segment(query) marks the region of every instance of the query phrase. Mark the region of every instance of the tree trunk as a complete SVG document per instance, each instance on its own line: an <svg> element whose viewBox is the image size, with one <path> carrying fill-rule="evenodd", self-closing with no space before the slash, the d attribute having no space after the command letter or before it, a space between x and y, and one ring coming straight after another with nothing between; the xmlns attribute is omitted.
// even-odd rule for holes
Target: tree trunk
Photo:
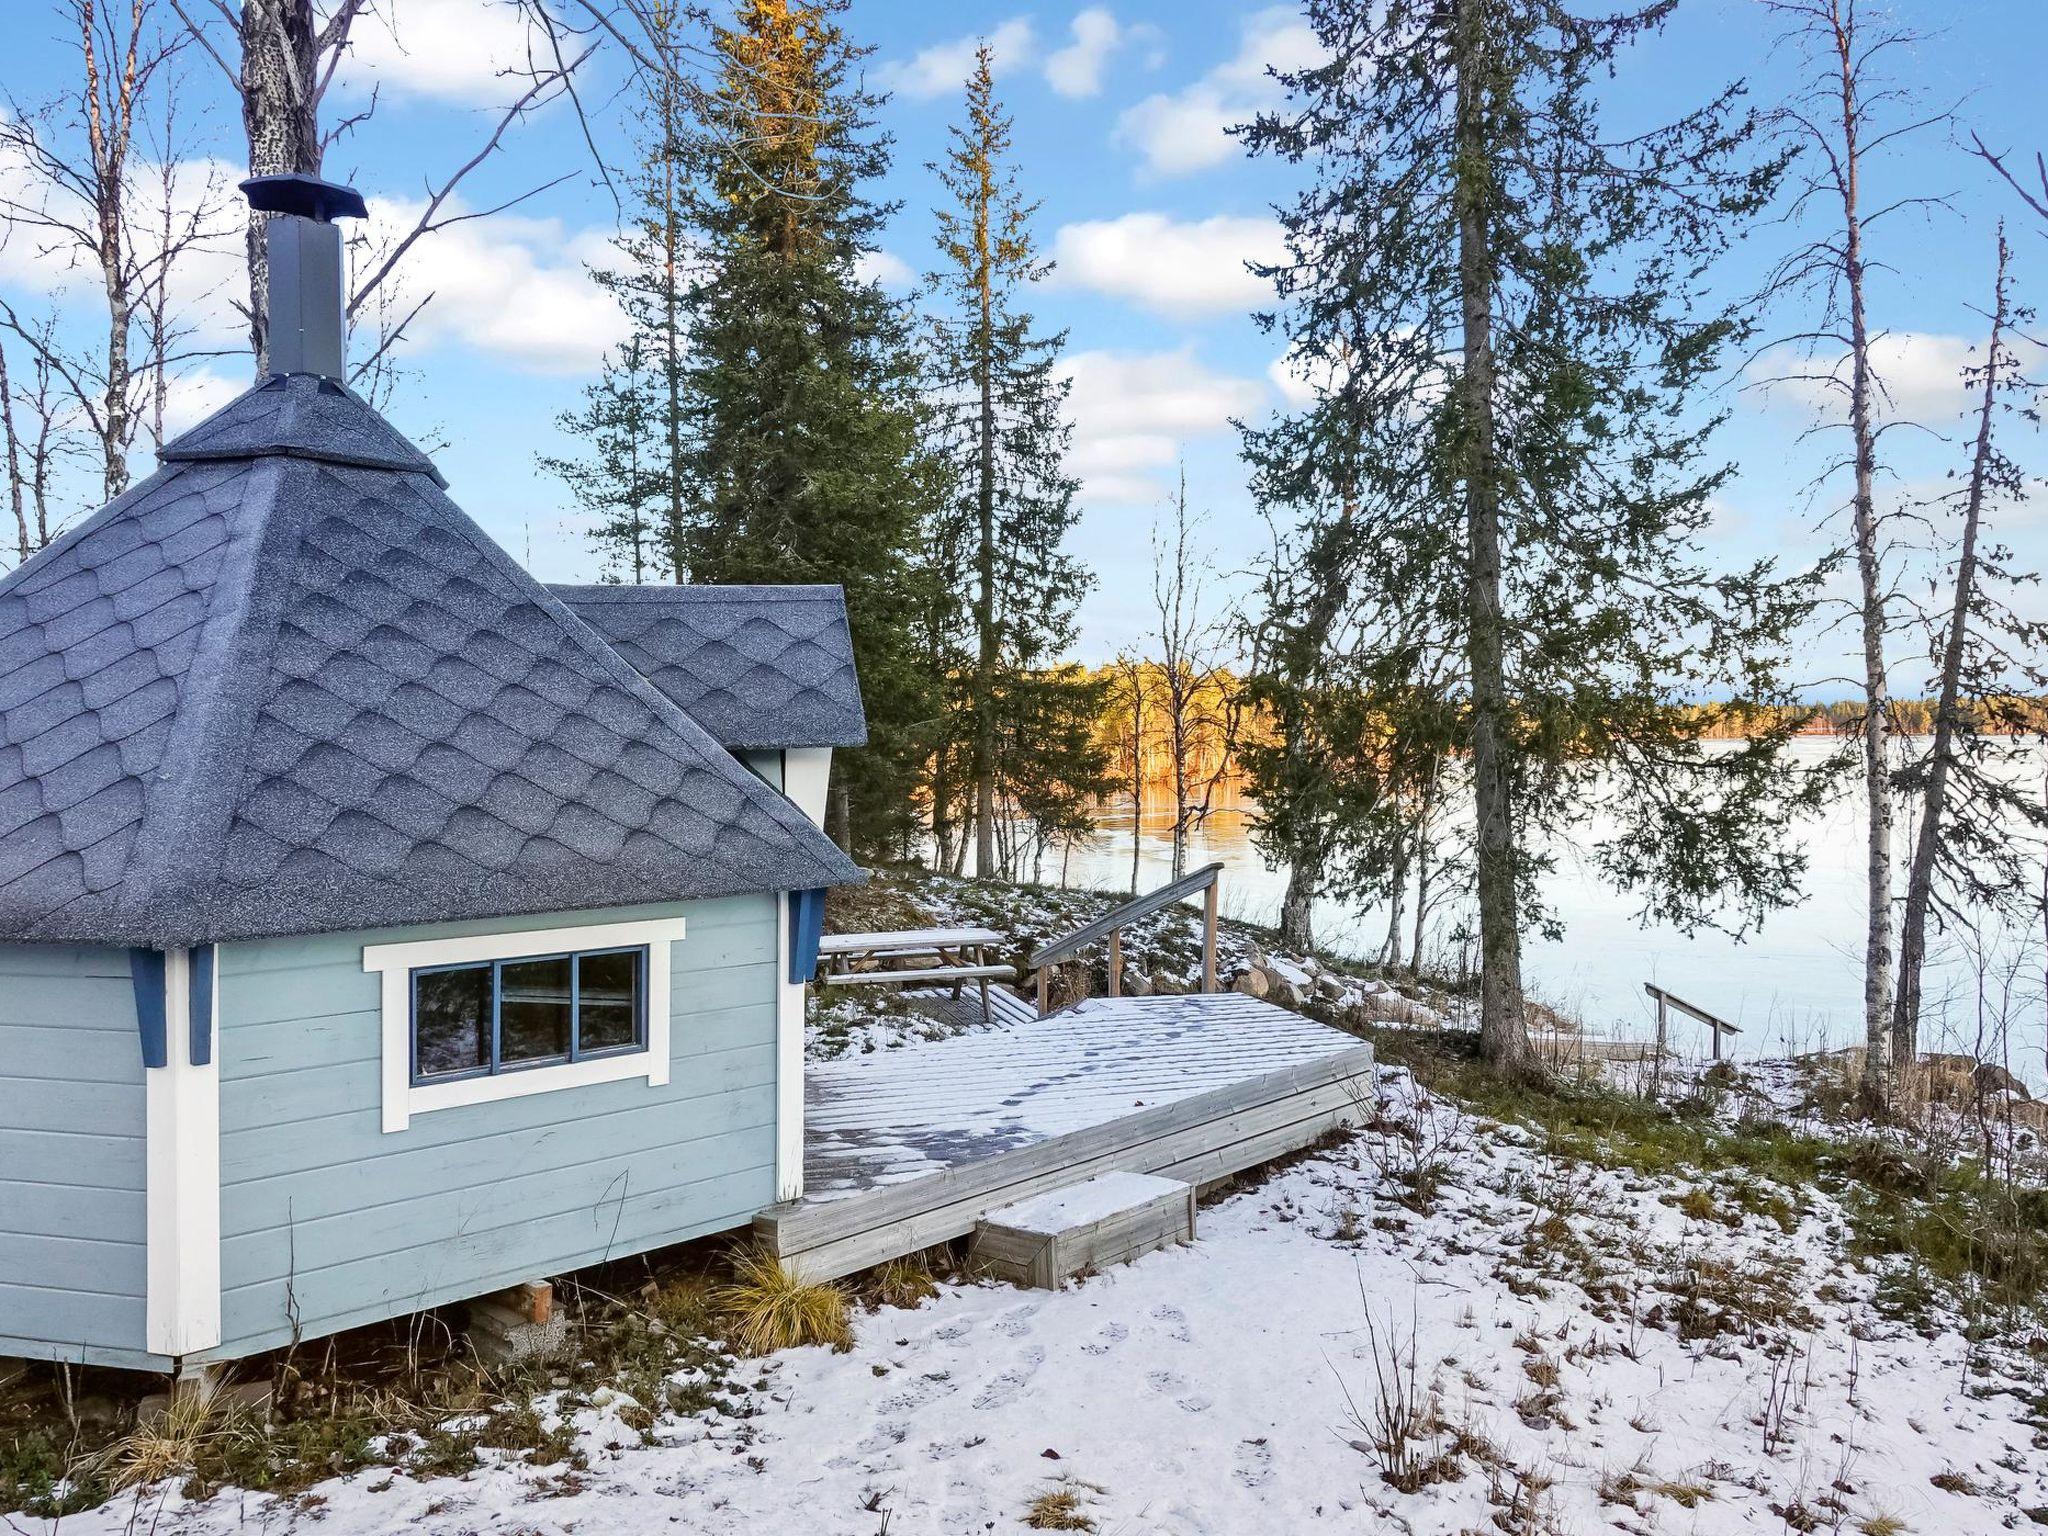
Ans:
<svg viewBox="0 0 2048 1536"><path fill-rule="evenodd" d="M1922 975L1934 870L1942 835L1964 655L1976 577L1978 533L1992 455L1992 439L2003 334L2007 313L2006 280L2008 249L2001 232L1990 340L1987 352L1951 613L1943 652L1929 768L1905 898L1898 961L1898 986L1892 1021L1891 1050L1897 1063L1917 1060Z"/></svg>
<svg viewBox="0 0 2048 1536"><path fill-rule="evenodd" d="M1319 857L1291 861L1281 909L1278 936L1280 944L1294 953L1307 954L1313 947L1313 924L1312 907L1316 886L1313 865L1320 862Z"/></svg>
<svg viewBox="0 0 2048 1536"><path fill-rule="evenodd" d="M1419 976L1423 959L1425 924L1429 905L1431 832L1438 794L1439 776L1442 770L1442 756L1432 755L1429 775L1424 783L1415 831L1416 901L1411 950L1408 965L1411 976Z"/></svg>
<svg viewBox="0 0 2048 1536"><path fill-rule="evenodd" d="M976 462L978 532L975 609L977 652L974 691L973 781L977 864L984 877L994 873L992 858L995 842L995 675L999 649L995 620L995 423L991 278L987 228L989 191L986 182L976 213L977 256L980 311L977 335L979 406Z"/></svg>
<svg viewBox="0 0 2048 1536"><path fill-rule="evenodd" d="M1142 822L1144 803L1143 709L1142 676L1135 666L1132 672L1132 810L1133 820L1131 854L1131 888L1133 896L1138 894L1141 874Z"/></svg>
<svg viewBox="0 0 2048 1536"><path fill-rule="evenodd" d="M17 531L18 561L24 564L33 552L25 502L19 447L13 412L13 397L4 347L0 347L0 439L4 441L10 505Z"/></svg>
<svg viewBox="0 0 2048 1536"><path fill-rule="evenodd" d="M1390 883L1389 902L1389 919L1379 958L1379 964L1384 969L1391 969L1400 963L1403 912L1410 856L1408 847L1404 841L1396 852Z"/></svg>
<svg viewBox="0 0 2048 1536"><path fill-rule="evenodd" d="M316 62L316 27L312 0L243 0L241 94L251 176L296 172L316 175L322 166L314 86ZM258 380L267 376L267 255L264 230L269 216L251 210L246 238L249 275L249 322Z"/></svg>
<svg viewBox="0 0 2048 1536"><path fill-rule="evenodd" d="M1883 1103L1889 1094L1892 985L1891 915L1893 812L1889 782L1889 695L1885 653L1887 603L1874 504L1875 436L1860 213L1860 117L1852 34L1838 26L1843 138L1841 193L1844 217L1843 273L1849 301L1851 368L1850 411L1854 461L1853 532L1858 579L1865 694L1862 741L1868 814L1866 848L1866 960L1864 1002L1867 1046L1861 1092L1869 1108Z"/></svg>
<svg viewBox="0 0 2048 1536"><path fill-rule="evenodd" d="M1457 81L1456 138L1459 163L1454 190L1463 329L1463 369L1458 383L1464 417L1462 450L1468 549L1467 658L1472 690L1472 755L1477 828L1476 857L1481 949L1480 1055L1496 1069L1516 1074L1532 1069L1532 1057L1524 1015L1519 948L1517 869L1502 605L1500 510L1494 419L1494 364L1491 331L1494 274L1485 207L1490 147L1485 117L1488 77L1483 0L1459 0L1454 47Z"/></svg>

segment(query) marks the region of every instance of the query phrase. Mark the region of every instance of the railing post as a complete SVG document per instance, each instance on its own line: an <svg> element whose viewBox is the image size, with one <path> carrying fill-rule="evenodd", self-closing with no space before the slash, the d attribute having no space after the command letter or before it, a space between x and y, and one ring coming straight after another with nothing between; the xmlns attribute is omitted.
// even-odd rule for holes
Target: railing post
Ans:
<svg viewBox="0 0 2048 1536"><path fill-rule="evenodd" d="M1217 989L1217 946L1219 887L1217 879L1212 879L1204 894L1203 981L1203 993L1214 993Z"/></svg>
<svg viewBox="0 0 2048 1536"><path fill-rule="evenodd" d="M1108 996L1113 999L1121 996L1121 944L1120 929L1112 929L1109 938L1109 973Z"/></svg>
<svg viewBox="0 0 2048 1536"><path fill-rule="evenodd" d="M1042 1019L1048 1013L1048 980L1047 967L1041 966L1036 973L1037 1012Z"/></svg>

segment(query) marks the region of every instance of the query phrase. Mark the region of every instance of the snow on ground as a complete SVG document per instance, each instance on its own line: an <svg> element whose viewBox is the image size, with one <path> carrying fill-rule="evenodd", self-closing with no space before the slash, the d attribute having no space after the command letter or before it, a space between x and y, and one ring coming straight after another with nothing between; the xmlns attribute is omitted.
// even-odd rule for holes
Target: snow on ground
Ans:
<svg viewBox="0 0 2048 1536"><path fill-rule="evenodd" d="M797 1350L764 1362L755 1418L662 1420L644 1445L610 1406L577 1411L587 1470L499 1464L458 1479L417 1481L383 1468L327 1483L296 1503L230 1492L193 1506L161 1487L63 1523L64 1533L286 1531L369 1536L400 1530L524 1533L763 1532L868 1536L1020 1530L1033 1499L1060 1491L1101 1532L1760 1532L1967 1533L2026 1527L2026 1512L2048 1504L2048 1464L2019 1387L1948 1331L1927 1338L1881 1318L1868 1302L1874 1278L1840 1262L1841 1213L1817 1193L1796 1213L1693 1218L1677 1207L1692 1186L1554 1161L1529 1132L1479 1124L1386 1071L1374 1125L1201 1212L1200 1241L1046 1294L991 1284L950 1286L917 1310L885 1308L861 1317L853 1351ZM1374 1405L1407 1398L1405 1452Z"/></svg>

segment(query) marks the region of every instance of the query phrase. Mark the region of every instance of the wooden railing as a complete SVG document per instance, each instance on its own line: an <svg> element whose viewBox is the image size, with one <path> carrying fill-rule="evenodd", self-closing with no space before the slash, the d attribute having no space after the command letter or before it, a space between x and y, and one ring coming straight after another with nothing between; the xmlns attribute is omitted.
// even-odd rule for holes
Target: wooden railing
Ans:
<svg viewBox="0 0 2048 1536"><path fill-rule="evenodd" d="M1668 1009L1674 1009L1708 1026L1711 1033L1712 1059L1719 1060L1722 1055L1722 1038L1724 1033L1732 1035L1741 1033L1738 1027L1670 993L1653 983L1645 982L1645 991L1656 1003L1656 1045L1660 1058L1666 1047L1668 1028Z"/></svg>
<svg viewBox="0 0 2048 1536"><path fill-rule="evenodd" d="M1109 945L1109 996L1120 997L1122 982L1122 928L1199 892L1204 894L1202 992L1211 994L1217 990L1218 881L1224 864L1216 861L1151 892L1136 897L1073 932L1048 942L1030 956L1025 970L1035 975L1037 1006L1041 1017L1048 1012L1048 969L1107 938Z"/></svg>

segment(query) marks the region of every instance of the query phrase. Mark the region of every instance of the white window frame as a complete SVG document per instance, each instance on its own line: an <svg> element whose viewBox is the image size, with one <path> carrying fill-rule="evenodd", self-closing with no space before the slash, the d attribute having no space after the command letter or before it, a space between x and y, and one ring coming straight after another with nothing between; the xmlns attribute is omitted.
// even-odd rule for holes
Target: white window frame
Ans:
<svg viewBox="0 0 2048 1536"><path fill-rule="evenodd" d="M381 976L382 1126L385 1133L404 1131L414 1115L601 1083L643 1080L652 1088L669 1082L671 1050L671 945L685 938L685 921L681 917L368 945L363 948L363 970ZM418 968L514 959L573 951L645 946L646 952L646 1049L441 1083L412 1084L412 972Z"/></svg>

